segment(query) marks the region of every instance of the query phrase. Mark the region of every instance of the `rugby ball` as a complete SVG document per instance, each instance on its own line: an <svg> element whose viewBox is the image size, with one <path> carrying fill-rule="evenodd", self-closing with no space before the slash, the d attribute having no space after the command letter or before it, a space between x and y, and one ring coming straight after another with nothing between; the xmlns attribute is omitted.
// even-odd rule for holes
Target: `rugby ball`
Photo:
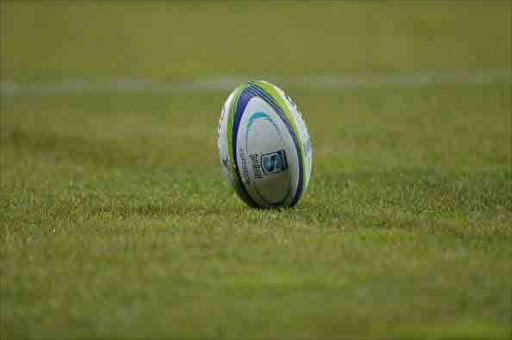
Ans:
<svg viewBox="0 0 512 340"><path fill-rule="evenodd" d="M229 95L222 109L217 131L217 142L223 173L240 198L250 207L265 208L292 207L296 205L306 191L310 178L312 163L312 150L311 141L301 113L294 102L278 87L265 81L252 81L240 85Z"/></svg>

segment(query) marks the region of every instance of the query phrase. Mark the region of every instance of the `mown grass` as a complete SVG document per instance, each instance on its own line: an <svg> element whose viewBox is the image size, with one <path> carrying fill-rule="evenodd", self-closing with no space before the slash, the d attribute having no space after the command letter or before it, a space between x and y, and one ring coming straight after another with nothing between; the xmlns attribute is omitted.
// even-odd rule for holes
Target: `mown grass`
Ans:
<svg viewBox="0 0 512 340"><path fill-rule="evenodd" d="M509 1L405 1L383 2L377 1L353 2L321 1L288 3L281 1L270 3L259 1L221 2L146 2L142 5L135 2L46 1L42 2L12 1L2 2L0 28L2 58L0 72L3 79L90 77L123 77L186 78L207 75L246 75L250 77L273 74L294 75L328 73L350 73L424 69L428 70L510 68L512 36Z"/></svg>
<svg viewBox="0 0 512 340"><path fill-rule="evenodd" d="M320 102L323 115L307 115L315 147L314 182L298 208L287 211L251 211L230 192L221 175L214 144L217 112L207 112L220 94L202 96L194 102L181 97L124 97L133 109L119 112L97 110L96 103L108 98L69 97L23 97L3 98L1 141L2 191L2 331L5 337L129 337L214 337L391 337L403 334L408 337L508 337L510 329L510 155L505 141L511 131L506 123L510 83L476 88L437 88L416 90L362 91L346 94L345 109L338 115L332 94L314 93L298 95L304 107ZM416 124L401 125L406 112L417 112ZM402 106L383 104L377 116L373 106L402 97ZM452 98L452 108L439 109L438 103ZM352 101L360 105L355 115L347 114ZM452 112L465 112L463 120Z"/></svg>
<svg viewBox="0 0 512 340"><path fill-rule="evenodd" d="M295 209L279 211L248 210L222 179L215 141L218 115L227 94L222 91L175 95L125 94L25 95L1 97L0 138L0 329L2 338L398 338L511 339L512 253L510 221L512 180L510 144L511 81L484 84L451 84L417 87L391 86L322 91L286 88L305 116L313 140L314 166L310 189ZM327 70L378 70L382 62L386 69L493 69L510 67L510 31L500 30L510 24L510 14L500 14L509 2L456 2L426 3L296 3L290 11L316 20L304 26L319 31L336 28L337 36L366 42L358 50L342 54L343 38L332 56L298 47L314 40L301 23L284 16L287 38L300 32L289 58L277 53L274 60L283 66L248 54L242 39L245 26L237 34L228 32L229 22L271 19L285 10L285 2L270 3L272 11L266 11L263 4L186 3L65 3L45 10L36 2L1 2L1 78L7 80L126 74L148 77L183 77L243 72L299 75L319 71L307 65L314 59ZM5 29L19 25L6 13L41 13L67 19L52 21L30 40L34 45L14 43L33 29L10 31ZM344 22L357 22L380 12L403 21L378 19L385 34L373 27L343 36ZM120 18L155 24L139 25L141 36L126 34L128 41L114 39ZM423 42L457 41L461 42L445 54L424 47L434 59L419 57ZM63 34L76 35L82 13L96 13L96 24L65 44ZM225 33L251 62L246 64L215 44L223 41ZM210 47L209 58L200 51L184 48L205 31L204 44ZM176 13L188 13L188 30L173 30L180 22L171 20ZM147 45L177 57L164 64L159 53L141 53ZM174 47L156 45L164 30ZM45 41L56 49L41 49L40 61L33 51ZM502 43L504 47L491 54L476 51ZM131 50L139 57L131 70L126 64ZM365 49L379 42L387 47L366 54ZM104 31L105 50L96 46L99 32ZM337 22L318 19L315 13L336 16ZM486 18L485 30L468 24ZM98 53L87 59L80 53L87 48ZM159 63L172 70L168 74L156 72ZM357 56L366 56L368 63L352 64ZM410 36L415 42L411 50L403 49ZM402 59L391 58L392 51L405 54ZM117 56L120 64L104 62ZM460 33L463 28L471 29L471 36ZM62 59L48 58L50 51ZM327 42L315 42L327 50Z"/></svg>

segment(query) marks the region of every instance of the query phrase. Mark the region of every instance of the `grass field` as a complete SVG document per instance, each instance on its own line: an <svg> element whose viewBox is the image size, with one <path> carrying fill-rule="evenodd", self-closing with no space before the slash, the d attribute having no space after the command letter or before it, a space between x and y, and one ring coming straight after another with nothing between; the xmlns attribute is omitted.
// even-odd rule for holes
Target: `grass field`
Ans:
<svg viewBox="0 0 512 340"><path fill-rule="evenodd" d="M0 78L2 82L0 139L0 335L1 339L192 338L303 338L512 339L511 114L512 104L511 1L312 2L65 2L1 1L0 6ZM409 75L409 82L365 86L310 88L288 81L285 88L303 112L313 141L314 163L309 190L295 209L280 211L251 210L241 203L223 180L216 148L216 127L221 107L229 92L220 87L197 91L115 91L7 92L5 88L44 88L46 83L72 80L109 82L118 79L155 80L175 83L226 76L299 79L310 76ZM461 75L459 81L420 83L418 73L453 72ZM466 74L509 71L511 77L469 82Z"/></svg>

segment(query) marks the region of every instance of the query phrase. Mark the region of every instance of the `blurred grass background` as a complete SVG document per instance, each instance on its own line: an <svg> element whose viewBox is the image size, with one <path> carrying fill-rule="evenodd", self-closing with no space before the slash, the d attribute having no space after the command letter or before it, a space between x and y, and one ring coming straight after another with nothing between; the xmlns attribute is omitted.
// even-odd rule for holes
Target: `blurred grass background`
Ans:
<svg viewBox="0 0 512 340"><path fill-rule="evenodd" d="M352 1L278 2L243 1L229 2L139 2L51 1L6 1L2 6L0 29L2 62L0 71L2 79L64 77L126 76L163 78L211 75L241 74L251 76L290 74L294 75L323 73L388 71L425 69L430 70L463 70L497 68L509 69L511 57L510 1L366 1L362 3Z"/></svg>
<svg viewBox="0 0 512 340"><path fill-rule="evenodd" d="M434 338L496 339L511 338L512 251L510 222L511 200L511 78L497 77L484 82L464 82L464 75L485 71L511 72L511 1L364 1L266 2L0 1L0 185L0 338ZM247 209L231 192L222 178L215 142L217 121L228 92L219 86L197 92L107 91L36 93L4 91L8 86L73 80L152 79L176 82L227 77L301 78L307 75L373 75L407 74L411 82L342 88L309 88L288 82L285 88L303 112L313 141L314 163L311 187L295 210L283 211L255 211ZM414 77L433 71L461 74L457 82L414 84Z"/></svg>

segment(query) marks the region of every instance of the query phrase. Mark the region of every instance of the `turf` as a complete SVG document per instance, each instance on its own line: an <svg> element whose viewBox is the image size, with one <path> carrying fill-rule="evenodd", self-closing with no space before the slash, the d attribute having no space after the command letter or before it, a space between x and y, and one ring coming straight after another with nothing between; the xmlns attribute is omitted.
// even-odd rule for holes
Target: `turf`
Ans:
<svg viewBox="0 0 512 340"><path fill-rule="evenodd" d="M226 93L222 91L161 95L105 93L1 96L0 155L0 329L2 338L256 338L368 338L499 339L512 337L511 150L512 80L478 84L435 84L419 87L396 86L317 90L290 86L286 89L304 114L313 141L314 161L311 187L295 209L263 212L245 207L223 180L216 148L216 125ZM382 72L417 70L477 70L510 68L510 2L433 2L295 2L250 3L154 2L144 5L134 2L46 2L1 2L1 80L23 82L82 77L130 77L183 79L224 74L292 75L345 72ZM259 58L246 48L267 41L278 51ZM248 37L250 20L264 24L260 35ZM277 36L267 38L282 17ZM81 28L93 15L96 25ZM86 50L98 52L87 59ZM165 37L170 44L156 43ZM36 30L41 20L48 24ZM294 15L281 17L289 9Z"/></svg>
<svg viewBox="0 0 512 340"><path fill-rule="evenodd" d="M219 2L197 1L167 3L163 1L153 1L143 5L133 2L106 1L101 3L89 1L10 1L3 3L0 26L2 57L0 71L2 78L23 78L133 76L164 78L235 74L258 76L269 74L311 74L341 72L355 72L430 69L447 69L510 68L511 50L510 2L506 1L396 1L385 4L379 1L354 2L319 1L313 2L299 1L289 4L283 0L270 4L264 1Z"/></svg>

